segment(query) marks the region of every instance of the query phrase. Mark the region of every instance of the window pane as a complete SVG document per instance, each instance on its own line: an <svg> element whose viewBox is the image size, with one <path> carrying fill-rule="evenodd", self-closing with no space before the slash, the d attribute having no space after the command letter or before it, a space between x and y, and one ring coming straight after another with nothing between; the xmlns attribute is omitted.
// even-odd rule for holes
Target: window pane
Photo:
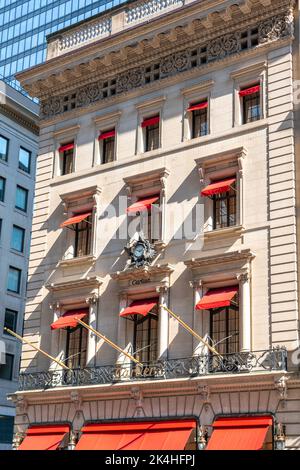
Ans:
<svg viewBox="0 0 300 470"><path fill-rule="evenodd" d="M23 252L24 248L24 244L25 230L22 228L14 225L13 227L11 243L11 248L20 252Z"/></svg>
<svg viewBox="0 0 300 470"><path fill-rule="evenodd" d="M66 353L66 357L67 359L66 364L70 369L79 368L84 368L86 365L87 338L87 330L81 326L77 327L78 328L72 330L68 330Z"/></svg>
<svg viewBox="0 0 300 470"><path fill-rule="evenodd" d="M145 151L149 151L154 150L159 148L159 123L156 124L152 125L151 125L145 128L145 139L146 137L145 146Z"/></svg>
<svg viewBox="0 0 300 470"><path fill-rule="evenodd" d="M14 356L10 354L5 354L5 364L0 364L0 379L8 380L12 380L13 368Z"/></svg>
<svg viewBox="0 0 300 470"><path fill-rule="evenodd" d="M73 172L73 149L69 149L71 150L64 151L62 155L62 175L64 175L69 174Z"/></svg>
<svg viewBox="0 0 300 470"><path fill-rule="evenodd" d="M13 439L13 435L14 417L12 416L8 416L0 415L0 443L7 444L11 444Z"/></svg>
<svg viewBox="0 0 300 470"><path fill-rule="evenodd" d="M18 312L10 309L6 309L5 312L5 316L4 327L5 327L13 331L16 331L17 322L17 318Z"/></svg>
<svg viewBox="0 0 300 470"><path fill-rule="evenodd" d="M258 92L243 97L243 123L247 123L255 121L260 119L260 93Z"/></svg>
<svg viewBox="0 0 300 470"><path fill-rule="evenodd" d="M115 139L114 137L110 137L103 140L103 162L101 163L105 163L112 162L114 159L114 149Z"/></svg>
<svg viewBox="0 0 300 470"><path fill-rule="evenodd" d="M2 136L0 136L0 159L7 161L8 147L8 139L7 139Z"/></svg>
<svg viewBox="0 0 300 470"><path fill-rule="evenodd" d="M31 154L31 152L30 152L25 149L21 147L19 151L19 169L20 169L28 173L30 173Z"/></svg>
<svg viewBox="0 0 300 470"><path fill-rule="evenodd" d="M5 185L6 181L5 178L1 177L0 178L0 201L3 202L4 202L5 196Z"/></svg>
<svg viewBox="0 0 300 470"><path fill-rule="evenodd" d="M208 129L207 112L207 108L203 109L193 111L192 120L192 138L195 138L209 134L208 133Z"/></svg>
<svg viewBox="0 0 300 470"><path fill-rule="evenodd" d="M16 197L16 208L26 212L27 210L28 191L26 189L19 186L17 186Z"/></svg>
<svg viewBox="0 0 300 470"><path fill-rule="evenodd" d="M20 271L18 268L11 267L9 268L8 279L8 283L7 288L9 291L19 293L20 291L21 269Z"/></svg>
<svg viewBox="0 0 300 470"><path fill-rule="evenodd" d="M89 255L91 250L91 232L92 234L91 227L92 229L91 220L91 215L85 220L76 225L75 236L75 248L74 257L79 257Z"/></svg>

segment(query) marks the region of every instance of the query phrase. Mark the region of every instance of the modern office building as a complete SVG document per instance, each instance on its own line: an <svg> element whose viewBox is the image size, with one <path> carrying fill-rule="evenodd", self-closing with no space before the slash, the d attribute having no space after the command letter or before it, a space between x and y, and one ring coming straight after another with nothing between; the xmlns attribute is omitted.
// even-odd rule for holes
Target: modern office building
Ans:
<svg viewBox="0 0 300 470"><path fill-rule="evenodd" d="M79 22L96 14L124 2L124 0L9 0L0 0L0 42L1 46L0 55L0 75L11 81L12 86L17 83L14 77L16 73L40 63L44 61L46 56L46 35Z"/></svg>
<svg viewBox="0 0 300 470"><path fill-rule="evenodd" d="M7 395L17 389L20 360L21 346L18 341L4 331L4 326L22 335L25 302L30 242L35 178L36 157L38 146L38 105L11 87L6 83L0 80L0 280L0 401L0 449L11 448L14 415L15 411L12 402L7 400Z"/></svg>
<svg viewBox="0 0 300 470"><path fill-rule="evenodd" d="M19 391L10 397L17 407L14 445L21 449L204 449L299 449L300 419L299 330L297 238L298 175L295 149L299 147L299 103L293 92L293 80L299 80L299 7L288 0L155 0L134 1L49 37L46 62L18 75L23 88L41 101L41 124L36 193L24 334L32 343L53 356L53 361L26 344L23 348Z"/></svg>

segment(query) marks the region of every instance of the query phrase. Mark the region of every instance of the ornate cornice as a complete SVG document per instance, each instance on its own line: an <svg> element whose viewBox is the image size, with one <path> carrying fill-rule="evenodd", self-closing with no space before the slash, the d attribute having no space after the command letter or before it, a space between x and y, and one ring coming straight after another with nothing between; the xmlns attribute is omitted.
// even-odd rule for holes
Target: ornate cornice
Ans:
<svg viewBox="0 0 300 470"><path fill-rule="evenodd" d="M53 292L67 291L71 290L75 291L78 289L83 288L90 289L94 288L98 288L102 285L103 281L100 277L96 276L92 276L82 279L68 281L64 281L55 283L48 284L45 286L50 292L55 293Z"/></svg>
<svg viewBox="0 0 300 470"><path fill-rule="evenodd" d="M120 281L135 280L146 279L150 279L154 276L161 275L170 275L174 271L174 267L170 264L158 265L151 266L145 266L138 268L130 268L124 271L119 271L115 273L111 274L112 279Z"/></svg>
<svg viewBox="0 0 300 470"><path fill-rule="evenodd" d="M31 132L36 135L39 135L39 126L32 120L28 118L26 118L22 115L6 105L0 104L0 114L4 115L18 124L27 129Z"/></svg>
<svg viewBox="0 0 300 470"><path fill-rule="evenodd" d="M187 267L193 270L194 269L216 265L224 267L225 264L238 261L243 261L248 262L252 260L255 256L249 248L241 250L230 252L224 254L224 253L217 255L208 256L189 260L184 263Z"/></svg>

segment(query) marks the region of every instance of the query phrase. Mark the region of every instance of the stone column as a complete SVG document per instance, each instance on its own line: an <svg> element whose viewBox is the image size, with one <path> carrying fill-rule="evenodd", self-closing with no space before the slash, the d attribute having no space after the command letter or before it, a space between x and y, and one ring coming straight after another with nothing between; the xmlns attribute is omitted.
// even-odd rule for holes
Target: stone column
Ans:
<svg viewBox="0 0 300 470"><path fill-rule="evenodd" d="M97 340L96 336L90 331L88 331L87 349L86 364L87 366L91 367L95 365L96 356ZM93 328L97 330L97 320L99 301L99 296L95 295L86 299L86 302L89 306L89 325Z"/></svg>
<svg viewBox="0 0 300 470"><path fill-rule="evenodd" d="M167 311L163 307L159 307L159 319L158 332L159 336L158 341L158 359L163 359L167 358L168 354L169 340L169 315ZM159 305L164 305L168 308L169 300L169 289L165 287L156 288L159 293Z"/></svg>
<svg viewBox="0 0 300 470"><path fill-rule="evenodd" d="M240 307L240 316L241 324L240 328L241 334L241 338L240 342L241 348L241 352L246 352L251 350L251 307L250 284L250 277L248 273L245 273L238 275L239 285Z"/></svg>

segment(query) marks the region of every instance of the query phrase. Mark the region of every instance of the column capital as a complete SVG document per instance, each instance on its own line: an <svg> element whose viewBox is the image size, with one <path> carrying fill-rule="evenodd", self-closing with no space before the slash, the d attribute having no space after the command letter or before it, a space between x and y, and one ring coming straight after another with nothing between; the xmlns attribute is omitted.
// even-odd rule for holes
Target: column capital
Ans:
<svg viewBox="0 0 300 470"><path fill-rule="evenodd" d="M203 287L203 282L200 278L199 280L190 280L189 282L189 286L194 289L200 288Z"/></svg>
<svg viewBox="0 0 300 470"><path fill-rule="evenodd" d="M97 303L98 301L99 296L95 294L94 294L90 297L86 298L86 303L89 305L93 305Z"/></svg>
<svg viewBox="0 0 300 470"><path fill-rule="evenodd" d="M246 283L250 281L250 274L247 270L246 272L240 273L237 274L237 280L242 283Z"/></svg>
<svg viewBox="0 0 300 470"><path fill-rule="evenodd" d="M49 303L49 305L50 309L55 311L56 310L60 310L62 306L62 304L58 301L54 301L56 302Z"/></svg>
<svg viewBox="0 0 300 470"><path fill-rule="evenodd" d="M164 294L168 293L169 289L169 287L167 286L162 285L164 286L157 286L156 288L156 292L160 294L162 294L160 293Z"/></svg>

